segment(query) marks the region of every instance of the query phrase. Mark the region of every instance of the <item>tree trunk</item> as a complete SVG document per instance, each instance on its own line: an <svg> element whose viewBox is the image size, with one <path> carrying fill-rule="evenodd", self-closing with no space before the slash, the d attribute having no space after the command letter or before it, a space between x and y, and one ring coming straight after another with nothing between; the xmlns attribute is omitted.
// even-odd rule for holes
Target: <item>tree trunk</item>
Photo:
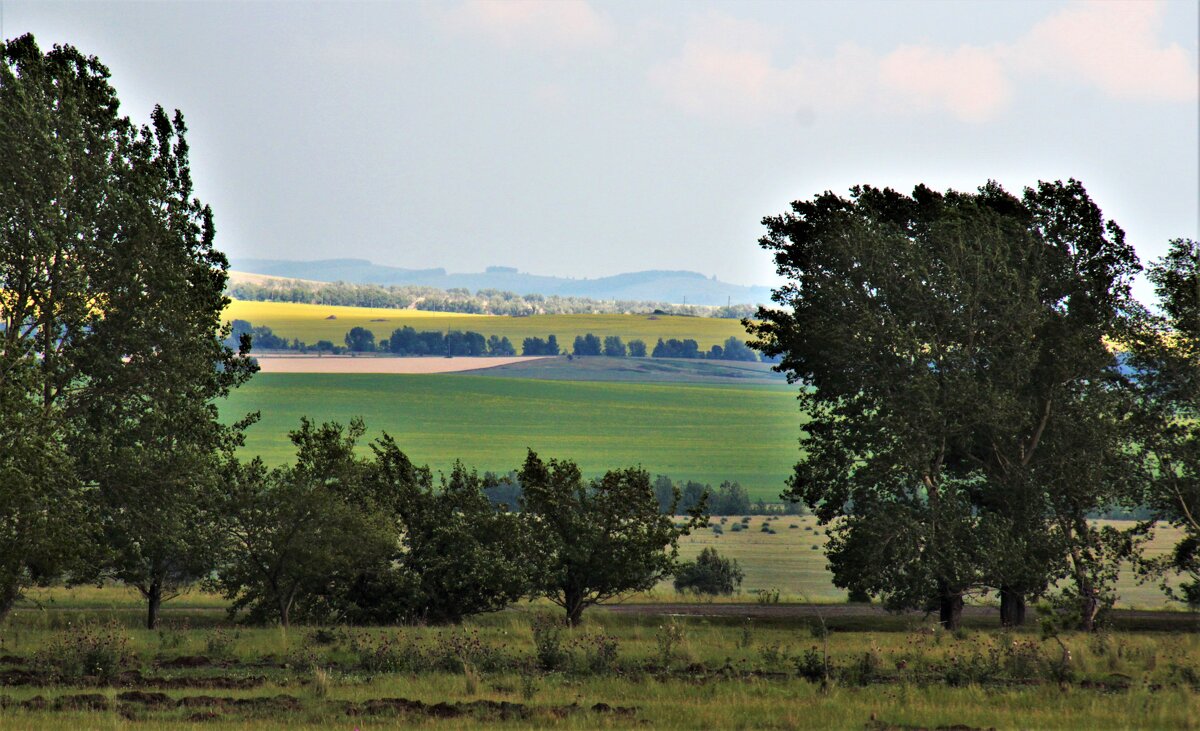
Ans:
<svg viewBox="0 0 1200 731"><path fill-rule="evenodd" d="M1091 587L1084 587L1080 586L1080 630L1087 632L1093 632L1096 628L1096 619L1100 610L1100 603L1097 590Z"/></svg>
<svg viewBox="0 0 1200 731"><path fill-rule="evenodd" d="M564 604L567 612L567 622L572 627L577 627L581 623L582 615L586 605L584 599L584 593L580 591L568 590L564 596L565 600Z"/></svg>
<svg viewBox="0 0 1200 731"><path fill-rule="evenodd" d="M963 608L963 597L961 592L952 592L946 589L939 598L939 622L946 630L955 630L960 627Z"/></svg>
<svg viewBox="0 0 1200 731"><path fill-rule="evenodd" d="M1000 613L1001 625L1005 627L1017 627L1024 625L1026 610L1026 604L1024 592L1009 586L1000 586Z"/></svg>
<svg viewBox="0 0 1200 731"><path fill-rule="evenodd" d="M159 611L161 606L163 593L161 580L152 580L144 593L147 599L148 604L147 613L147 629L154 630L157 625Z"/></svg>
<svg viewBox="0 0 1200 731"><path fill-rule="evenodd" d="M14 581L0 587L0 620L4 619L15 604L21 597L21 592L19 584Z"/></svg>

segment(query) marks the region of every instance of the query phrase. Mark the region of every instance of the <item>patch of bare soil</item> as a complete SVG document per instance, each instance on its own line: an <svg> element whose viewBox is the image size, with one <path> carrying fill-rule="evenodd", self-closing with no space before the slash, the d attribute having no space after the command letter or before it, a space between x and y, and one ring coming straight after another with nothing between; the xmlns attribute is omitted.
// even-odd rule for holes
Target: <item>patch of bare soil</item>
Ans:
<svg viewBox="0 0 1200 731"><path fill-rule="evenodd" d="M73 682L73 684L97 687L130 688L241 690L256 688L266 683L266 678L262 676L217 675L213 676L147 676L136 670L129 670L107 680L91 677L86 677ZM59 684L57 678L47 673L27 670L10 670L0 672L0 687L6 686L45 687Z"/></svg>

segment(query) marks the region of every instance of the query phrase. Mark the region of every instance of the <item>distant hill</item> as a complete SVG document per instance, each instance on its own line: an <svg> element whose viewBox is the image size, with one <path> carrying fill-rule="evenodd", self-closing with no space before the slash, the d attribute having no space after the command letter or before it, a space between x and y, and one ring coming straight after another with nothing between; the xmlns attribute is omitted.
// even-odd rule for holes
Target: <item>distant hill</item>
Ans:
<svg viewBox="0 0 1200 731"><path fill-rule="evenodd" d="M770 288L730 284L690 271L642 271L592 279L575 279L528 274L509 267L494 266L481 273L450 273L443 269L409 269L375 264L363 259L335 259L315 261L300 261L239 258L231 261L233 268L241 271L286 278L366 284L427 286L445 290L459 288L471 290L492 289L508 291L523 295L540 294L610 300L640 300L703 305L748 304L767 304L770 298Z"/></svg>

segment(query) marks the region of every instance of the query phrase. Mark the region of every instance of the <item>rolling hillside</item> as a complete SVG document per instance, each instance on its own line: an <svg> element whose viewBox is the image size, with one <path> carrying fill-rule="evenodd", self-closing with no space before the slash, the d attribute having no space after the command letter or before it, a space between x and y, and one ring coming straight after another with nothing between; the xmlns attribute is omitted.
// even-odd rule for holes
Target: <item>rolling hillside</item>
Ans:
<svg viewBox="0 0 1200 731"><path fill-rule="evenodd" d="M739 321L730 319L644 315L537 315L526 317L514 317L375 308L366 308L234 300L226 310L226 318L249 320L254 326L269 325L278 336L301 339L310 344L323 339L340 345L347 331L356 326L366 327L375 333L377 340L388 337L393 330L407 325L419 330L473 330L487 336L507 336L519 351L524 337L543 337L555 333L561 347L569 349L575 337L591 332L601 337L616 335L626 340L641 338L651 349L658 338L695 339L703 351L731 336L745 339L745 331Z"/></svg>
<svg viewBox="0 0 1200 731"><path fill-rule="evenodd" d="M384 285L419 285L442 289L463 288L475 291L482 289L498 289L524 295L533 294L571 296L610 300L642 300L711 305L768 303L770 296L769 288L728 283L691 271L671 271L657 270L634 272L605 277L577 279L530 274L508 267L490 267L483 273L451 273L443 269L409 269L375 264L363 259L336 259L316 261L293 261L243 258L233 260L234 268L241 271L288 278Z"/></svg>
<svg viewBox="0 0 1200 731"><path fill-rule="evenodd" d="M776 501L796 458L800 420L791 386L727 386L580 382L451 375L258 374L222 405L223 416L230 421L252 411L261 411L262 421L250 428L244 455L260 455L270 464L284 463L294 455L286 433L297 427L301 416L346 423L355 416L363 417L373 437L386 430L414 460L446 471L457 458L478 469L505 472L518 467L530 447L544 456L576 459L586 473L596 474L610 468L640 464L650 472L713 483L737 479L756 497Z"/></svg>

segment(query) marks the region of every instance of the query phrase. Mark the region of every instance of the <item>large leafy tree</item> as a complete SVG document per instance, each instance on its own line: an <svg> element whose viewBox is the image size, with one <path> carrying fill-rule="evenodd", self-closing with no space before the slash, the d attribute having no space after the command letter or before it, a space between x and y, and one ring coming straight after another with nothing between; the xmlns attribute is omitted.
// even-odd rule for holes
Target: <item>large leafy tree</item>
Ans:
<svg viewBox="0 0 1200 731"><path fill-rule="evenodd" d="M539 555L537 560L546 567L534 589L565 610L569 624L578 625L586 608L624 593L651 589L677 567L677 540L703 519L704 502L695 507L688 522L677 526L672 514L681 494L673 487L674 500L665 515L661 510L647 472L636 468L609 471L596 480L585 480L576 464L568 460L544 462L531 450L518 476L524 491L521 502L523 513L530 520Z"/></svg>
<svg viewBox="0 0 1200 731"><path fill-rule="evenodd" d="M84 480L96 485L101 541L107 550L104 572L138 589L147 600L147 627L155 627L160 605L211 571L216 539L213 495L219 488L218 465L240 441L242 425L226 426L220 422L215 401L249 378L256 368L250 359L223 344L229 329L221 324L228 260L212 246L215 233L211 210L193 198L183 117L177 111L172 121L161 108L154 108L152 124L121 140L121 204L115 249L107 254L107 265L93 274L106 297L87 324L91 335L80 349L80 362L86 365L87 382L71 405L77 425L70 442Z"/></svg>
<svg viewBox="0 0 1200 731"><path fill-rule="evenodd" d="M1111 389L1113 359L1103 341L1122 326L1122 308L1137 261L1115 225L1105 222L1078 182L1043 184L1018 199L991 183L975 194L938 193L919 185L910 196L869 187L854 188L848 200L829 193L793 204L791 213L763 219L769 233L761 240L790 282L774 294L785 309L761 309L759 324L746 323L759 340L750 345L782 360L779 368L804 385L799 397L809 419L789 497L805 500L831 529L830 560L837 583L856 592L882 595L889 607L935 607L944 625L957 626L965 593L982 587L1000 588L1008 621L1019 621L1025 595L1044 590L1068 549L1079 556L1080 578L1095 537L1085 519L1087 511L1111 501L1118 454L1106 450L1091 471L1076 477L1062 466L1090 447L1088 439L1104 435L1104 447L1117 444L1120 425ZM1066 428L1081 421L1089 434Z"/></svg>
<svg viewBox="0 0 1200 731"><path fill-rule="evenodd" d="M44 55L30 35L0 45L0 363L0 429L4 442L0 461L0 616L9 609L30 582L52 575L80 542L81 487L63 442L67 429L64 406L77 382L77 350L89 336L87 324L102 295L89 275L114 237L109 200L117 179L112 163L127 123L117 116L117 97L107 82L108 71L100 62L69 47L57 47Z"/></svg>
<svg viewBox="0 0 1200 731"><path fill-rule="evenodd" d="M115 575L142 589L150 603L149 623L171 585L201 570L184 554L205 555L196 506L218 452L236 435L218 424L213 400L250 375L250 363L220 343L226 261L213 247L212 212L193 199L183 119L155 108L151 126L136 127L117 113L118 104L104 65L68 46L42 53L31 36L4 44L0 80L0 324L4 430L21 431L14 452L0 459L10 475L3 486L7 535L24 550L5 551L7 586L0 590L0 612L35 574L52 575L69 554L77 554L94 528L108 550L73 565L81 576ZM90 524L80 516L86 492Z"/></svg>
<svg viewBox="0 0 1200 731"><path fill-rule="evenodd" d="M1177 586L1164 579L1163 586L1172 597L1200 607L1200 243L1189 239L1171 240L1167 255L1152 264L1148 273L1156 292L1160 314L1147 316L1151 324L1130 347L1130 366L1135 369L1143 411L1143 429L1139 440L1149 476L1144 502L1155 511L1155 517L1182 529L1183 537L1169 554L1148 564L1148 568L1165 579L1176 574L1185 577Z"/></svg>

